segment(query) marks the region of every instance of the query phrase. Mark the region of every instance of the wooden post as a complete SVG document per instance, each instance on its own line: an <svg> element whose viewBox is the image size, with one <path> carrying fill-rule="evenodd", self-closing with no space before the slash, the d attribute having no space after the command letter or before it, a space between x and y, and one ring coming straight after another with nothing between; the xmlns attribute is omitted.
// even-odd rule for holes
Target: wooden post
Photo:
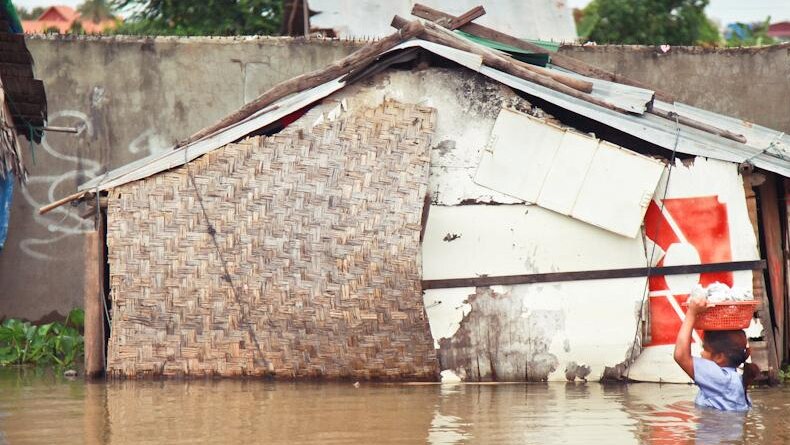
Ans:
<svg viewBox="0 0 790 445"><path fill-rule="evenodd" d="M757 344L752 344L753 354L753 361L765 354L765 361L768 365L768 369L761 369L766 372L771 383L777 381L779 363L772 320L769 311L769 299L767 294L763 270L755 270L753 276L754 297L761 305L757 312L759 319L763 325L764 341L758 343L764 343L765 349L757 348ZM754 231L758 247L760 243L760 237L757 201L753 185L759 186L765 179L763 175L758 173L744 172L742 174L748 214Z"/></svg>
<svg viewBox="0 0 790 445"><path fill-rule="evenodd" d="M785 348L784 344L785 284L783 244L781 223L779 213L779 202L777 194L776 174L767 174L765 182L759 187L760 207L760 212L762 223L765 251L767 262L768 281L770 293L769 298L772 310L775 341L779 362L783 357Z"/></svg>
<svg viewBox="0 0 790 445"><path fill-rule="evenodd" d="M85 235L85 273L84 292L85 324L84 328L85 370L86 377L95 377L101 375L104 370L104 327L102 298L103 276L103 268L101 264L103 254L100 243L102 236L100 226L99 231L90 232Z"/></svg>

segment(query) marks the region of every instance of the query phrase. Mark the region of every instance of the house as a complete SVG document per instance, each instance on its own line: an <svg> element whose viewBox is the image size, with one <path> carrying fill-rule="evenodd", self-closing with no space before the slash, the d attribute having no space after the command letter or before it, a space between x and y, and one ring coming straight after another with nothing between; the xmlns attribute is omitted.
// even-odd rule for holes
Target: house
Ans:
<svg viewBox="0 0 790 445"><path fill-rule="evenodd" d="M768 28L767 35L778 40L783 41L790 41L790 21L784 21L771 24Z"/></svg>
<svg viewBox="0 0 790 445"><path fill-rule="evenodd" d="M35 20L23 20L22 25L24 32L28 34L53 32L52 31L63 34L71 32L75 32L80 29L84 32L90 34L98 34L113 28L117 25L116 20L112 19L107 19L96 22L92 20L82 18L79 12L68 6L52 6L48 8Z"/></svg>
<svg viewBox="0 0 790 445"><path fill-rule="evenodd" d="M0 54L0 131L0 249L2 249L6 239L14 187L15 182L24 183L28 174L24 164L20 142L20 136L35 142L40 142L47 115L47 105L43 83L33 77L33 59L25 43L18 18L11 3L7 2L6 6L0 9L0 17L6 25L6 29L0 29L0 38L3 42L3 50Z"/></svg>
<svg viewBox="0 0 790 445"><path fill-rule="evenodd" d="M545 53L543 49L474 23L461 24L462 34L432 23L446 17L439 10L421 9L425 22L395 19L396 32L321 70L286 81L170 150L113 170L80 186L76 194L53 204L79 199L94 203L107 264L109 289L86 294L86 303L100 309L101 295L108 294L112 315L106 371L113 376L273 375L279 378L324 378L497 381L592 380L689 381L672 360L672 345L691 286L716 282L753 289L763 303L750 332L763 369L775 369L785 350L786 300L781 191L790 169L786 156L790 141L783 133L679 103L666 92L659 92L553 52L548 69L529 65L495 49L505 45ZM86 320L86 343L94 340Z"/></svg>

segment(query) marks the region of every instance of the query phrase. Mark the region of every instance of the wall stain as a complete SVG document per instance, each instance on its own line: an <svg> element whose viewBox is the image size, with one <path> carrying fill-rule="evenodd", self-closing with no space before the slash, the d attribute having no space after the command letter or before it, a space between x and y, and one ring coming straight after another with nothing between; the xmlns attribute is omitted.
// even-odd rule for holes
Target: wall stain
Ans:
<svg viewBox="0 0 790 445"><path fill-rule="evenodd" d="M565 329L564 312L557 310L529 310L524 308L521 296L514 296L509 291L498 293L487 287L480 287L466 301L471 307L471 311L463 318L457 331L451 338L439 339L439 355L442 369L452 369L458 376L465 375L467 381L546 381L551 373L558 369L559 362L556 356L548 351L553 338Z"/></svg>

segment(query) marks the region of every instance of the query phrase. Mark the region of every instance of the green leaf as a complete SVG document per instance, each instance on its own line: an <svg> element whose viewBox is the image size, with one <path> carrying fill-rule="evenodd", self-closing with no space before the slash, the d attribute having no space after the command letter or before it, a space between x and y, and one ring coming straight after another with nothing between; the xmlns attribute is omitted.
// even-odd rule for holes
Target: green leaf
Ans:
<svg viewBox="0 0 790 445"><path fill-rule="evenodd" d="M80 308L75 308L68 314L67 319L65 325L75 327L76 329L80 329L84 327L84 319L85 317L84 310Z"/></svg>

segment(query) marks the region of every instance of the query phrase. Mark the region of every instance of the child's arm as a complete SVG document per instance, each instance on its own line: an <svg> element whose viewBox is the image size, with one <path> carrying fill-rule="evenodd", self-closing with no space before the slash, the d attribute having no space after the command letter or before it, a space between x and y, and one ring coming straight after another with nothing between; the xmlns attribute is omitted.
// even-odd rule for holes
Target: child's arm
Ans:
<svg viewBox="0 0 790 445"><path fill-rule="evenodd" d="M708 306L705 300L694 298L688 299L688 308L684 320L678 333L674 353L674 359L687 375L694 379L694 368L693 359L691 355L691 335L697 314L704 310Z"/></svg>

